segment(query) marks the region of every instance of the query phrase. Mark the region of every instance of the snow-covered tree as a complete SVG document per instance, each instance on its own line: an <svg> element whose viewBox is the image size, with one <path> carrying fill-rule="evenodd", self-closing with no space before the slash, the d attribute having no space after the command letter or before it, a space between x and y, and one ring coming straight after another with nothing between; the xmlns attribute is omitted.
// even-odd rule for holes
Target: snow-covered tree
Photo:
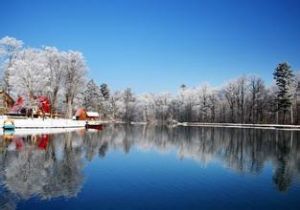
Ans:
<svg viewBox="0 0 300 210"><path fill-rule="evenodd" d="M66 111L66 117L71 118L73 113L73 107L74 99L78 93L79 93L81 88L84 87L85 82L86 78L87 67L83 56L81 52L75 51L68 51L65 56L66 62L66 69L64 73L64 78L63 85L65 93L65 97L67 106Z"/></svg>
<svg viewBox="0 0 300 210"><path fill-rule="evenodd" d="M193 113L196 106L198 102L197 101L197 97L198 99L196 92L197 92L195 88L189 88L185 86L181 86L181 87L178 93L178 100L180 104L180 113L179 121L190 122L194 120L193 117L194 116Z"/></svg>
<svg viewBox="0 0 300 210"><path fill-rule="evenodd" d="M135 112L135 103L136 99L131 89L129 87L122 92L122 103L123 119L125 122L129 122L133 121Z"/></svg>
<svg viewBox="0 0 300 210"><path fill-rule="evenodd" d="M159 94L154 95L155 114L156 120L160 123L164 124L171 120L170 117L169 109L171 101L171 94L167 92L164 92Z"/></svg>
<svg viewBox="0 0 300 210"><path fill-rule="evenodd" d="M156 122L155 109L155 96L154 94L146 93L138 96L137 95L137 99L136 106L137 106L136 110L139 115L138 118L139 120L137 121L142 121L150 123L152 123Z"/></svg>
<svg viewBox="0 0 300 210"><path fill-rule="evenodd" d="M27 101L30 106L34 105L34 99L36 95L46 94L47 90L44 88L47 87L48 79L47 77L49 69L46 66L46 62L45 58L42 53L39 49L28 48L21 50L15 58L8 70L10 75L11 82L12 92L14 96L21 95L25 96L29 99Z"/></svg>
<svg viewBox="0 0 300 210"><path fill-rule="evenodd" d="M198 91L199 96L198 100L199 114L199 121L209 122L209 109L211 105L210 102L209 97L210 93L210 89L208 85L206 84L203 85L196 89L197 93Z"/></svg>
<svg viewBox="0 0 300 210"><path fill-rule="evenodd" d="M248 81L246 77L244 76L240 77L236 80L238 90L236 100L237 98L237 105L239 122L241 123L245 123L245 107L246 97L248 89Z"/></svg>
<svg viewBox="0 0 300 210"><path fill-rule="evenodd" d="M45 47L42 52L45 57L46 67L48 69L46 75L44 75L48 80L47 84L45 87L47 94L48 95L51 102L51 114L55 114L58 102L59 92L62 88L62 83L64 78L64 74L66 69L66 65L65 52L60 52L57 48L53 47Z"/></svg>
<svg viewBox="0 0 300 210"><path fill-rule="evenodd" d="M100 111L101 107L101 104L103 100L103 98L101 94L100 89L95 83L94 80L90 80L87 84L86 89L84 92L84 101L83 105L85 108L86 109L90 111Z"/></svg>
<svg viewBox="0 0 300 210"><path fill-rule="evenodd" d="M0 39L0 57L1 79L2 88L7 92L9 93L11 88L11 81L10 76L9 69L12 65L15 58L19 50L23 47L23 43L22 41L12 37L7 36Z"/></svg>
<svg viewBox="0 0 300 210"><path fill-rule="evenodd" d="M111 96L109 100L108 112L110 116L111 119L114 120L121 119L120 113L121 113L120 109L122 109L122 93L119 91L115 91Z"/></svg>
<svg viewBox="0 0 300 210"><path fill-rule="evenodd" d="M224 95L227 101L230 111L230 122L235 122L235 111L237 103L237 95L238 89L234 81L232 81L227 84L223 91L224 91Z"/></svg>

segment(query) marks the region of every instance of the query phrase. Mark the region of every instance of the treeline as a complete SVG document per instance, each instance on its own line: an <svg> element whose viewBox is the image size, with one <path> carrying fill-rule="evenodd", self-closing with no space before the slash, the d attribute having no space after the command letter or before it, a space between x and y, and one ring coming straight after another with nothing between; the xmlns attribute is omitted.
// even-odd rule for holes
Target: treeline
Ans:
<svg viewBox="0 0 300 210"><path fill-rule="evenodd" d="M89 80L84 96L84 103L89 110L97 110L104 115L105 118L114 119L120 119L126 122L143 122L163 124L181 122L240 123L269 123L296 124L300 124L300 81L298 76L294 76L290 67L286 62L278 65L274 72L274 79L277 85L266 86L263 80L256 76L243 76L229 82L223 88L216 88L205 84L198 87L189 87L182 85L177 92L177 94L164 93L136 95L129 89L122 91L118 91L110 94L107 85L104 84L98 87L93 80Z"/></svg>
<svg viewBox="0 0 300 210"><path fill-rule="evenodd" d="M263 80L257 76L242 76L229 82L219 89L206 84L195 87L190 87L183 85L179 88L176 94L166 93L150 93L138 95L134 94L130 88L120 91L111 92L107 84L98 85L94 80L87 81L87 67L83 55L76 51L61 51L53 47L33 48L24 46L23 42L11 37L5 37L0 40L0 57L2 73L2 88L16 99L18 95L26 96L29 107L33 105L33 97L39 95L47 95L52 103L52 114L60 113L67 117L72 117L77 108L83 107L90 111L97 111L101 114L102 119L129 122L143 122L159 124L164 124L180 122L261 123L300 124L300 78L298 74L293 72L290 66L286 63L281 63L275 68L273 76L274 84L267 86Z"/></svg>

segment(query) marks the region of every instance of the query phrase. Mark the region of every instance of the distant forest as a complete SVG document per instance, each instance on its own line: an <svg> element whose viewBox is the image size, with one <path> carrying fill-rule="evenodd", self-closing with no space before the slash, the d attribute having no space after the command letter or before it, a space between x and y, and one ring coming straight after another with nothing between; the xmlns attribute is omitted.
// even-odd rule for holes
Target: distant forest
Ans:
<svg viewBox="0 0 300 210"><path fill-rule="evenodd" d="M21 95L26 98L27 107L33 105L35 96L44 95L50 99L52 106L51 113L71 118L78 107L84 107L87 111L98 111L104 120L131 122L144 122L156 124L171 124L179 122L240 123L300 124L300 72L293 72L292 68L287 62L283 62L274 67L273 79L274 83L268 87L258 75L241 76L228 82L224 86L219 88L213 87L208 84L203 84L196 87L189 87L182 83L175 95L167 92L159 93L149 93L137 95L130 88L112 92L107 84L97 82L87 77L87 67L84 57L80 51L61 51L54 47L33 48L24 46L23 42L12 37L5 37L0 40L1 88L16 99Z"/></svg>

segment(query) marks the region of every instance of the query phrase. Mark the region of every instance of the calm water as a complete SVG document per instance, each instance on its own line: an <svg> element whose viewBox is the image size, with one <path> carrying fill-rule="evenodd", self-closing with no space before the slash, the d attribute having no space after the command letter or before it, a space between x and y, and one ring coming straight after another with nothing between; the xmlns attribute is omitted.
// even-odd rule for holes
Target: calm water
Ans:
<svg viewBox="0 0 300 210"><path fill-rule="evenodd" d="M95 209L273 209L300 209L300 132L267 130L220 128L187 128L183 127L171 128L132 126L109 126L99 132L91 132L79 131L69 133L19 136L4 135L0 138L0 209L70 209L74 210Z"/></svg>

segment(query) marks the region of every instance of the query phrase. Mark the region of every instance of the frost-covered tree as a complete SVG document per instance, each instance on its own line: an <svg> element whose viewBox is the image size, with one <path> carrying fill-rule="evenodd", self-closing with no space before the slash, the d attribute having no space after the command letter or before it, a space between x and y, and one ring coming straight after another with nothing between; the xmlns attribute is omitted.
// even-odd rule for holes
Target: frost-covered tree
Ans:
<svg viewBox="0 0 300 210"><path fill-rule="evenodd" d="M134 117L135 109L135 103L136 99L131 89L129 88L128 88L124 90L122 94L123 110L123 120L128 123L129 122L133 121Z"/></svg>
<svg viewBox="0 0 300 210"><path fill-rule="evenodd" d="M155 104L156 102L156 95L154 94L147 93L139 96L137 96L137 101L136 105L137 107L136 109L140 116L139 117L139 121L142 121L150 123L154 123L158 121L157 117L156 119L158 113L157 110L158 109ZM158 116L159 119L162 119L160 118L162 117ZM168 108L170 108L169 106ZM171 114L170 112L169 114Z"/></svg>
<svg viewBox="0 0 300 210"><path fill-rule="evenodd" d="M39 49L28 48L21 50L15 58L8 70L10 75L11 82L11 86L12 92L14 96L21 95L25 96L29 99L27 101L29 106L34 106L34 99L37 94L38 95L44 94L48 91L44 88L47 87L48 79L46 75L48 75L48 70L49 70L46 66L46 62L45 58Z"/></svg>
<svg viewBox="0 0 300 210"><path fill-rule="evenodd" d="M235 82L231 81L233 82L228 83L224 89L224 95L227 101L230 111L230 122L235 122L235 111L237 103L237 97L238 89L235 83Z"/></svg>
<svg viewBox="0 0 300 210"><path fill-rule="evenodd" d="M171 100L171 94L167 92L155 95L154 96L155 114L156 120L160 123L164 124L171 120L170 117L169 109Z"/></svg>
<svg viewBox="0 0 300 210"><path fill-rule="evenodd" d="M101 98L102 99L101 102L101 107L102 111L101 109L104 118L110 117L109 116L109 114L111 110L110 103L110 90L107 84L106 83L102 83L100 86Z"/></svg>
<svg viewBox="0 0 300 210"><path fill-rule="evenodd" d="M198 103L199 109L199 121L209 122L208 121L209 109L210 105L209 96L210 93L208 92L210 91L208 85L205 84L198 88L197 93L198 91L199 96L198 101L199 99L199 105Z"/></svg>
<svg viewBox="0 0 300 210"><path fill-rule="evenodd" d="M80 88L84 87L86 76L87 69L85 61L83 56L82 53L75 51L68 51L65 56L66 62L66 69L64 73L64 78L63 85L65 93L65 97L67 106L66 111L66 117L71 118L73 113L73 107L74 99L80 92Z"/></svg>
<svg viewBox="0 0 300 210"><path fill-rule="evenodd" d="M210 120L211 122L215 122L216 118L216 114L219 104L218 91L214 90L216 89L211 89L211 90L208 97L209 102L209 106L210 112L211 113Z"/></svg>
<svg viewBox="0 0 300 210"><path fill-rule="evenodd" d="M86 109L90 111L100 111L101 102L102 100L102 96L99 87L95 84L94 80L90 80L87 84L86 90L84 92L84 101L83 105L85 108Z"/></svg>
<svg viewBox="0 0 300 210"><path fill-rule="evenodd" d="M237 101L237 105L239 120L240 123L245 123L245 104L248 87L248 82L246 77L244 75L236 80L237 85L237 98L236 96Z"/></svg>
<svg viewBox="0 0 300 210"><path fill-rule="evenodd" d="M60 52L57 48L53 47L45 47L42 52L45 57L46 67L48 69L47 73L49 74L43 76L47 77L48 81L46 86L47 94L51 102L51 114L55 114L56 112L58 102L59 92L62 91L62 83L64 78L64 74L66 69L66 65L65 52Z"/></svg>
<svg viewBox="0 0 300 210"><path fill-rule="evenodd" d="M7 92L9 93L11 88L11 82L9 69L13 64L13 62L19 50L23 47L23 43L22 41L12 37L7 36L0 39L0 57L1 79L2 88Z"/></svg>
<svg viewBox="0 0 300 210"><path fill-rule="evenodd" d="M114 120L121 119L120 112L121 112L120 110L122 106L122 93L119 91L117 91L113 93L110 98L109 101L108 111L111 119Z"/></svg>
<svg viewBox="0 0 300 210"><path fill-rule="evenodd" d="M180 104L180 110L181 114L179 118L179 121L190 122L194 120L193 117L194 116L193 113L197 103L197 96L196 92L198 92L193 88L189 88L185 86L181 86L177 97Z"/></svg>
<svg viewBox="0 0 300 210"><path fill-rule="evenodd" d="M67 107L66 112L69 117L72 115L72 108L75 102L81 102L80 96L85 80L87 68L83 57L80 52L70 51L66 52L60 51L55 47L31 48L32 47L22 48L24 42L11 37L5 37L0 40L0 58L1 70L3 71L2 88L16 98L19 94L27 98L27 105L31 106L35 105L35 96L44 95L48 96L51 102L51 113L55 114L59 106L61 112L62 111L61 106ZM62 104L64 100L67 104Z"/></svg>

